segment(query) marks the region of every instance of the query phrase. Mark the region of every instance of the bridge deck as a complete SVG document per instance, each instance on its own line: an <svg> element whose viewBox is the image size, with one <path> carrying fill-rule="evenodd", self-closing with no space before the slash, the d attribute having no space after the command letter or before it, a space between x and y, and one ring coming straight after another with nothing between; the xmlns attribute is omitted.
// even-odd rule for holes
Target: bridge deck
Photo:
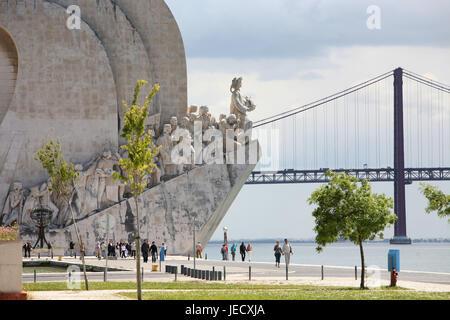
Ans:
<svg viewBox="0 0 450 320"><path fill-rule="evenodd" d="M271 171L254 171L249 177L246 184L282 184L305 183L325 183L330 180L326 175L327 169L322 169L318 170L293 170ZM408 185L415 181L450 181L450 168L408 168L404 170L405 172L405 181ZM378 169L346 169L332 170L335 172L344 172L361 180L366 179L375 182L394 182L394 168L380 168Z"/></svg>

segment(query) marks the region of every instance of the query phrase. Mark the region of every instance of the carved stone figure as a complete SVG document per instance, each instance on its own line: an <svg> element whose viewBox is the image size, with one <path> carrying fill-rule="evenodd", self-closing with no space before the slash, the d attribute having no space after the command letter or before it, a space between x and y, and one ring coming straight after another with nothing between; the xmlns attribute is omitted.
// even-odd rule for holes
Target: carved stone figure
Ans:
<svg viewBox="0 0 450 320"><path fill-rule="evenodd" d="M209 113L209 109L207 106L204 106L200 107L200 108L198 121L202 121L202 128L203 130L207 130L210 127L211 123L211 116Z"/></svg>
<svg viewBox="0 0 450 320"><path fill-rule="evenodd" d="M31 218L31 214L34 209L39 207L40 205L40 197L39 186L37 186L32 188L31 187L31 191L30 195L26 198L26 200L24 204L22 218L22 224L23 226L34 227L34 222Z"/></svg>
<svg viewBox="0 0 450 320"><path fill-rule="evenodd" d="M113 202L117 202L122 200L123 193L119 192L124 189L120 187L118 182L113 180L113 176L114 166L119 165L120 155L117 154L115 160L112 156L111 151L103 152L103 156L98 163L95 172L98 179L97 200L97 209L101 209L103 207L104 195L106 199Z"/></svg>
<svg viewBox="0 0 450 320"><path fill-rule="evenodd" d="M172 129L171 134L178 128L178 121L177 117L171 117L170 120L170 124Z"/></svg>
<svg viewBox="0 0 450 320"><path fill-rule="evenodd" d="M198 111L198 106L194 105L190 105L192 106L188 107L188 113L187 111L188 115L190 113L197 113Z"/></svg>
<svg viewBox="0 0 450 320"><path fill-rule="evenodd" d="M78 218L79 218L93 210L97 207L97 203L87 188L88 178L95 174L95 166L91 165L86 171L83 171L83 164L79 164L75 166L75 170L80 174L76 182L75 187L75 192L73 201L77 214Z"/></svg>
<svg viewBox="0 0 450 320"><path fill-rule="evenodd" d="M157 143L158 146L161 146L160 151L162 166L164 173L163 175L173 175L177 174L176 171L176 166L173 165L171 159L171 154L173 146L173 143L171 135L172 127L170 124L165 124L163 130L163 134L158 138Z"/></svg>
<svg viewBox="0 0 450 320"><path fill-rule="evenodd" d="M239 127L245 130L247 121L248 123L249 121L247 117L247 113L255 110L256 106L253 102L249 97L242 98L240 91L240 89L242 86L242 78L233 78L232 83L230 90L232 94L230 110L230 113L236 115L239 123Z"/></svg>
<svg viewBox="0 0 450 320"><path fill-rule="evenodd" d="M39 190L39 199L40 205L51 210L52 212L52 217L50 221L51 224L56 225L63 225L67 222L67 218L62 215L59 216L59 209L52 200L51 197L53 192L49 190L52 188L52 183L50 179L48 179L48 181L43 183L40 187Z"/></svg>
<svg viewBox="0 0 450 320"><path fill-rule="evenodd" d="M24 203L24 197L21 183L13 183L13 190L9 194L5 203L3 210L3 221L5 225L10 225L17 221L20 225L22 218L22 211ZM1 225L1 218L0 223Z"/></svg>

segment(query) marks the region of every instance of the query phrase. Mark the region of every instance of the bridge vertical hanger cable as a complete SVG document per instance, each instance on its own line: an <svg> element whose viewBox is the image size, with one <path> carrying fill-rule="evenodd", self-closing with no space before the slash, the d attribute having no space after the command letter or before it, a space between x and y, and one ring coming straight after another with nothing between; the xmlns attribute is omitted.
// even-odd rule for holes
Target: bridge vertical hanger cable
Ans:
<svg viewBox="0 0 450 320"><path fill-rule="evenodd" d="M294 153L292 159L292 167L293 169L297 168L297 162L296 164L297 154L297 116L295 113L293 117L292 116L293 127L294 137L293 135L294 145Z"/></svg>
<svg viewBox="0 0 450 320"><path fill-rule="evenodd" d="M355 134L356 148L356 159L355 168L360 168L360 161L359 144L360 146L359 139L359 92L356 92L355 96L356 96L355 110L356 118Z"/></svg>
<svg viewBox="0 0 450 320"><path fill-rule="evenodd" d="M339 152L339 146L338 144L339 138L338 119L337 121L338 114L337 110L338 110L337 104L337 100L334 100L334 107L333 111L334 117L334 160L334 166L336 169L340 167L339 162L338 164Z"/></svg>
<svg viewBox="0 0 450 320"><path fill-rule="evenodd" d="M324 149L323 147L324 153L324 166L325 168L329 168L329 164L328 161L329 157L329 153L328 136L329 138L328 130L329 126L328 121L328 112L324 112L323 123L324 123L323 127L324 133L323 137ZM330 109L328 108L323 108L326 109Z"/></svg>
<svg viewBox="0 0 450 320"><path fill-rule="evenodd" d="M428 165L429 167L433 167L433 154L434 150L433 145L433 137L432 122L433 118L432 113L433 109L432 98L432 89L428 88L428 116L428 124L429 122L428 129L429 150L429 154Z"/></svg>
<svg viewBox="0 0 450 320"><path fill-rule="evenodd" d="M420 147L419 143L420 139L420 134L419 130L420 124L419 105L419 84L420 83L416 82L416 103L415 107L416 113L417 122L416 125L416 139L417 159L417 168L421 167L420 166Z"/></svg>
<svg viewBox="0 0 450 320"><path fill-rule="evenodd" d="M317 163L318 157L317 153L318 149L317 146L317 131L318 127L317 126L317 108L314 108L313 112L314 132L314 167L317 168Z"/></svg>
<svg viewBox="0 0 450 320"><path fill-rule="evenodd" d="M349 118L348 120L349 115L348 108L348 96L344 97L345 111L344 123L345 141L345 149L344 153L345 161L345 167L346 169L349 168L348 161L349 160L348 149L349 144L348 143L348 126Z"/></svg>

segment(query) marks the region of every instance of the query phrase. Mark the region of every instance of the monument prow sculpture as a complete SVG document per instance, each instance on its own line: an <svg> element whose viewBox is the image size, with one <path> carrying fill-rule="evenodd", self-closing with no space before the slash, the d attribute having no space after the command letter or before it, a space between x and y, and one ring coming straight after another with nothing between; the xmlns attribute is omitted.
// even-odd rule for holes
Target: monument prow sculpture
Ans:
<svg viewBox="0 0 450 320"><path fill-rule="evenodd" d="M134 203L126 186L113 179L113 171L120 171L119 159L125 155L117 153L123 141L119 138L123 119L122 101L131 102L135 80L142 79L160 83L161 89L150 106L150 115L145 125L154 132L153 141L162 147L155 161L155 170L148 178L146 190L139 199L142 212L141 237L167 244L171 254L187 254L192 248L192 229L197 229L197 238L203 243L207 243L256 164L248 161L238 164L230 161L230 154L241 152L249 160L251 152L259 152L258 142L240 138L243 131L253 127L246 114L256 108L251 98L241 98L242 77L232 80L230 115L220 115L218 122L211 114L208 106L187 106L186 60L182 38L173 15L163 0L35 0L31 6L27 2L0 2L0 63L11 64L11 92L7 92L0 105L0 168L0 224L20 223L23 240L36 241L38 234L31 214L37 207L44 207L52 212L46 231L46 238L56 247L68 248L68 243L76 238L69 207L54 195L44 169L34 159L35 153L48 138L60 138L66 159L75 164L80 176L75 186L71 203L88 253L93 252L97 241L133 241L135 237ZM80 29L67 29L67 8L72 5L80 6Z"/></svg>

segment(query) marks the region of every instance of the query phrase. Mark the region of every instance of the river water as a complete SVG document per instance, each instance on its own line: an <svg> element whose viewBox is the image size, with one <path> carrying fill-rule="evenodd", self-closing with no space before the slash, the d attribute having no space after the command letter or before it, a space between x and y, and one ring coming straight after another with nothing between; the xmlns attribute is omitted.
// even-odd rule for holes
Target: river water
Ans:
<svg viewBox="0 0 450 320"><path fill-rule="evenodd" d="M386 243L365 243L364 247L366 266L377 266L387 270L387 257L389 249L396 249L400 250L400 269L405 270L438 272L450 273L450 243L415 243L411 245L397 246ZM312 243L291 243L294 253L291 259L291 263L331 266L350 266L352 267L361 265L359 247L350 243L338 243L327 246L320 254L315 251L316 245ZM253 248L252 261L269 262L274 262L273 248L276 243L252 243ZM208 254L208 259L222 260L220 252L221 245L216 243L210 243L204 248L204 252Z"/></svg>

